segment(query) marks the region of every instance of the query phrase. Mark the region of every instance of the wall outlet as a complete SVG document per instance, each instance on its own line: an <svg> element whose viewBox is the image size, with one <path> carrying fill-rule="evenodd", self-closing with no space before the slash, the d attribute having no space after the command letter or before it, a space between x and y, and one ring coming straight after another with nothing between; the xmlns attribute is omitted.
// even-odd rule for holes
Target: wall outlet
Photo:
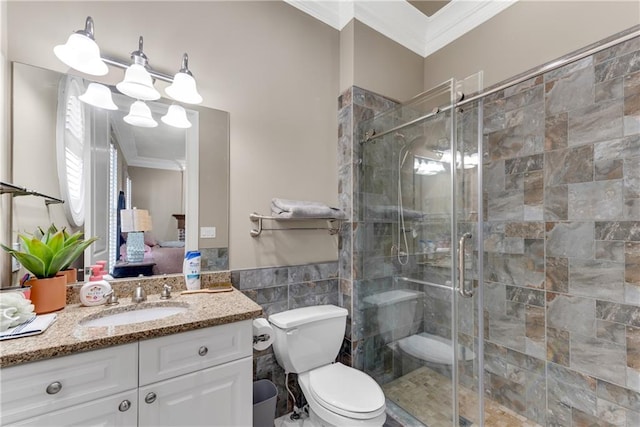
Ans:
<svg viewBox="0 0 640 427"><path fill-rule="evenodd" d="M201 227L200 230L200 238L215 238L216 236L216 227Z"/></svg>

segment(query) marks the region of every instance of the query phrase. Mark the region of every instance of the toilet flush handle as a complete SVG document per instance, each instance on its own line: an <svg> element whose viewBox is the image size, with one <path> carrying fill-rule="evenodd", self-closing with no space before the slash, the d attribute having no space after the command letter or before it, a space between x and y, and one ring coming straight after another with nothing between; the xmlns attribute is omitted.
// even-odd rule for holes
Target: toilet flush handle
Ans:
<svg viewBox="0 0 640 427"><path fill-rule="evenodd" d="M294 328L294 329L289 330L285 333L288 335L293 335L298 333L298 328Z"/></svg>

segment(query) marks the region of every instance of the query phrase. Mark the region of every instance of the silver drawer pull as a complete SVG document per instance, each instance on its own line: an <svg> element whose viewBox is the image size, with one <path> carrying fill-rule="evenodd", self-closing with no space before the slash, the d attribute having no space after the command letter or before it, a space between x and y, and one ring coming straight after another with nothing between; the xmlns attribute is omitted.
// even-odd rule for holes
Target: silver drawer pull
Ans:
<svg viewBox="0 0 640 427"><path fill-rule="evenodd" d="M120 403L118 408L120 412L126 412L131 407L131 403L129 400L125 400Z"/></svg>
<svg viewBox="0 0 640 427"><path fill-rule="evenodd" d="M149 392L145 397L145 402L149 404L153 403L156 399L157 397L155 393L153 392Z"/></svg>
<svg viewBox="0 0 640 427"><path fill-rule="evenodd" d="M208 348L205 346L201 346L198 351L198 354L201 356L205 356L208 352Z"/></svg>
<svg viewBox="0 0 640 427"><path fill-rule="evenodd" d="M56 394L61 391L62 387L62 384L58 381L57 381L48 385L46 389L47 394L54 395L52 394Z"/></svg>

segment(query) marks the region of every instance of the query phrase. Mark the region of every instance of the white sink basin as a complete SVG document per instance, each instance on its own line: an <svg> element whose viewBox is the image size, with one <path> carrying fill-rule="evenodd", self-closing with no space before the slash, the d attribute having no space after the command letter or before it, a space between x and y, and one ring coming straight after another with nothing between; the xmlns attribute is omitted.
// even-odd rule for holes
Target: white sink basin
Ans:
<svg viewBox="0 0 640 427"><path fill-rule="evenodd" d="M148 306L122 312L116 312L112 314L106 314L96 318L86 319L80 322L81 325L87 327L103 327L124 325L162 319L171 316L188 311L188 307L180 306L159 306L151 307Z"/></svg>

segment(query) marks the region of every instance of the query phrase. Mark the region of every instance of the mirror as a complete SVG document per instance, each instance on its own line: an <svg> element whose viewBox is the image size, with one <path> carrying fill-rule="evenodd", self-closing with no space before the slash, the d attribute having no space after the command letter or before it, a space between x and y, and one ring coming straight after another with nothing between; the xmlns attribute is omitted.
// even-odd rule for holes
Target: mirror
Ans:
<svg viewBox="0 0 640 427"><path fill-rule="evenodd" d="M12 232L30 232L37 227L52 223L101 238L85 253L85 265L91 265L100 260L107 260L111 272L121 261L120 253L127 247L119 245L117 231L118 205L148 210L154 227L145 236L145 262L154 263L152 273L181 273L184 250L200 250L202 254L202 271L228 270L228 164L229 116L227 112L195 106L185 106L192 127L186 130L171 127L161 122L160 117L166 113L171 101L162 99L148 103L158 127L150 129L132 126L122 121L134 100L118 93L114 88L113 100L119 106L117 111L103 110L81 103L85 116L86 147L83 151L85 198L84 223L77 227L69 213L68 205L45 204L43 200L35 197L14 197ZM12 121L13 125L13 184L63 199L59 183L69 181L61 178L65 155L64 146L56 155L56 128L67 115L65 110L57 113L66 80L78 81L84 89L90 81L25 64L13 63ZM215 237L199 238L202 227ZM63 110L68 108L63 100L60 104ZM55 162L59 156L63 163Z"/></svg>

